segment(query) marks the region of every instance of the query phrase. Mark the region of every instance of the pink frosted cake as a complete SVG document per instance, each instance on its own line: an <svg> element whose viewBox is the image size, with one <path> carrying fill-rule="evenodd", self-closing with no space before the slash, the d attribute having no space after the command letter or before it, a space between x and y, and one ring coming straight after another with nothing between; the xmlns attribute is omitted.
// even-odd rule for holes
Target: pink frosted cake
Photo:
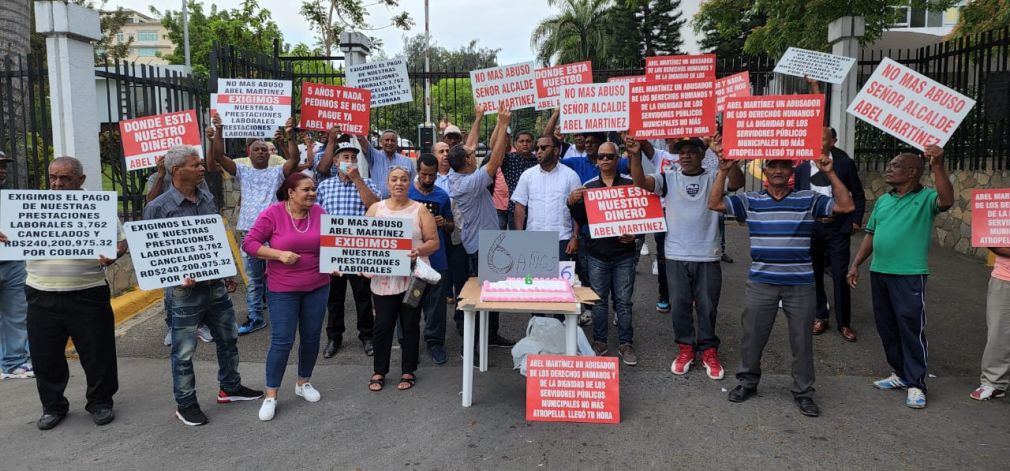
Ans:
<svg viewBox="0 0 1010 471"><path fill-rule="evenodd" d="M505 280L494 282L484 281L480 301L485 302L578 302L572 286L568 281L561 278L534 278L532 284L526 284L523 278L509 278Z"/></svg>

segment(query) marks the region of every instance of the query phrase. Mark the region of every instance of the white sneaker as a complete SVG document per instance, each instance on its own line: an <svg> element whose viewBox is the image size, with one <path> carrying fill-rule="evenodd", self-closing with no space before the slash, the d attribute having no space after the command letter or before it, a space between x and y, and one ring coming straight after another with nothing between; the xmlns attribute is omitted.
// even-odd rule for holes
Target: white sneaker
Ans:
<svg viewBox="0 0 1010 471"><path fill-rule="evenodd" d="M306 383L302 385L296 385L295 392L296 395L302 397L309 402L318 402L321 398L320 392L313 387L311 383Z"/></svg>
<svg viewBox="0 0 1010 471"><path fill-rule="evenodd" d="M33 367L30 361L29 361L11 371L10 373L4 373L0 374L0 379L30 379L35 377Z"/></svg>
<svg viewBox="0 0 1010 471"><path fill-rule="evenodd" d="M199 325L196 333L198 338L202 341L206 343L213 342L214 338L209 329L206 325Z"/></svg>
<svg viewBox="0 0 1010 471"><path fill-rule="evenodd" d="M657 275L657 277L659 273L658 270L658 263L655 259L652 263L652 270L651 270L653 275Z"/></svg>
<svg viewBox="0 0 1010 471"><path fill-rule="evenodd" d="M926 407L926 397L924 391L918 388L913 387L909 387L907 392L906 405L907 406L914 409L921 409Z"/></svg>
<svg viewBox="0 0 1010 471"><path fill-rule="evenodd" d="M276 405L276 398L266 398L263 402L259 411L259 419L262 421L269 421L273 419L275 415Z"/></svg>
<svg viewBox="0 0 1010 471"><path fill-rule="evenodd" d="M170 347L172 344L172 331L170 327L166 332L164 340L164 345Z"/></svg>

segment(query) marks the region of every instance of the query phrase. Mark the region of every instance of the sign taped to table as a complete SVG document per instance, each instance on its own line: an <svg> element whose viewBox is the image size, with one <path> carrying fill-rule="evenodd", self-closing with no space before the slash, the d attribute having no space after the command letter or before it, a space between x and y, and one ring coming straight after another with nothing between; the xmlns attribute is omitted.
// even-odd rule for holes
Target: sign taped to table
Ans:
<svg viewBox="0 0 1010 471"><path fill-rule="evenodd" d="M722 113L725 109L725 100L731 97L744 97L751 96L751 84L748 70L716 80L715 85L716 107L716 113Z"/></svg>
<svg viewBox="0 0 1010 471"><path fill-rule="evenodd" d="M371 109L395 104L412 102L413 98L405 58L399 57L397 58L348 66L346 71L347 85L355 88L366 89L371 92L370 103Z"/></svg>
<svg viewBox="0 0 1010 471"><path fill-rule="evenodd" d="M658 195L630 185L624 185L604 188L589 189L583 194L591 238L617 237L625 234L632 235L661 232L667 232L666 220L664 216L662 204Z"/></svg>
<svg viewBox="0 0 1010 471"><path fill-rule="evenodd" d="M595 357L551 355L528 355L527 360L526 421L606 423L620 424L620 391L618 358L609 356Z"/></svg>
<svg viewBox="0 0 1010 471"><path fill-rule="evenodd" d="M225 138L272 138L278 127L283 127L291 115L292 91L292 82L287 80L241 79L222 79L218 80L216 105L212 105L221 118Z"/></svg>
<svg viewBox="0 0 1010 471"><path fill-rule="evenodd" d="M485 114L492 114L497 112L501 103L505 103L506 107L512 110L535 107L537 99L536 79L534 62L531 61L470 71L471 88L475 105L483 107Z"/></svg>
<svg viewBox="0 0 1010 471"><path fill-rule="evenodd" d="M625 82L613 82L611 83L571 85L561 88L560 113L559 121L561 133L579 133L605 131L624 131L629 128L630 120L630 84Z"/></svg>
<svg viewBox="0 0 1010 471"><path fill-rule="evenodd" d="M733 160L752 159L769 159L814 160L820 158L822 146L821 140L824 129L824 95L791 95L740 97L728 98L723 116L723 145L725 158Z"/></svg>
<svg viewBox="0 0 1010 471"><path fill-rule="evenodd" d="M359 273L392 276L409 276L411 272L411 262L409 254L412 249L412 239L413 221L409 219L353 216L322 215L321 227L320 273L337 272L351 274Z"/></svg>
<svg viewBox="0 0 1010 471"><path fill-rule="evenodd" d="M576 63L566 64L546 68L536 69L537 102L535 110L540 110L557 108L560 104L560 88L565 85L593 83L591 60Z"/></svg>
<svg viewBox="0 0 1010 471"><path fill-rule="evenodd" d="M773 72L799 77L805 77L834 84L841 84L846 78L852 66L856 63L857 59L793 47L789 47L779 60Z"/></svg>
<svg viewBox="0 0 1010 471"><path fill-rule="evenodd" d="M889 134L921 150L931 144L943 147L974 106L975 101L885 56L848 107L847 112Z"/></svg>
<svg viewBox="0 0 1010 471"><path fill-rule="evenodd" d="M524 278L528 275L538 278L555 278L558 274L559 264L559 233L555 231L517 231L481 230L479 234L478 282L497 281L512 277Z"/></svg>
<svg viewBox="0 0 1010 471"><path fill-rule="evenodd" d="M686 55L654 56L646 58L646 71L645 75L648 81L664 81L694 79L716 79L716 54L701 54L699 55Z"/></svg>
<svg viewBox="0 0 1010 471"><path fill-rule="evenodd" d="M972 190L972 204L971 208L972 218L971 230L973 247L1010 247L1010 187L1001 189L980 189Z"/></svg>
<svg viewBox="0 0 1010 471"><path fill-rule="evenodd" d="M221 217L217 214L128 222L124 226L137 279L141 289L150 290L181 285L186 277L198 282L235 276L237 272L236 266Z"/></svg>
<svg viewBox="0 0 1010 471"><path fill-rule="evenodd" d="M115 191L4 190L0 190L0 229L9 239L9 244L0 244L0 260L79 259L92 259L98 261L100 254L111 259L116 258L116 247L118 224L118 197Z"/></svg>
<svg viewBox="0 0 1010 471"><path fill-rule="evenodd" d="M706 79L636 83L630 84L630 126L629 133L634 139L644 140L670 138L711 136L717 132L714 81Z"/></svg>
<svg viewBox="0 0 1010 471"><path fill-rule="evenodd" d="M195 109L183 111L120 121L119 125L125 162L128 170L137 170L156 166L156 159L176 145L185 145L193 148L203 158L201 135Z"/></svg>
<svg viewBox="0 0 1010 471"><path fill-rule="evenodd" d="M299 128L308 130L327 131L335 126L341 127L342 132L357 135L368 135L369 125L371 92L367 89L303 82L301 98L302 102L299 124Z"/></svg>

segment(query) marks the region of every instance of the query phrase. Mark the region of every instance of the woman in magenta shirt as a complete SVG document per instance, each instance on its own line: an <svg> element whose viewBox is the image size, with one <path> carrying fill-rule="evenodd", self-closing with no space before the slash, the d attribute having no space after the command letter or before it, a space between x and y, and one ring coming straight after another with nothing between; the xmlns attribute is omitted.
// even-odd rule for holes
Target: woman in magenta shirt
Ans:
<svg viewBox="0 0 1010 471"><path fill-rule="evenodd" d="M271 342L266 361L266 394L258 416L263 421L271 420L275 414L277 395L297 330L300 335L298 354L298 378L296 382L295 394L310 402L319 401L320 393L309 383L317 358L329 287L329 276L319 272L320 236L320 223L324 210L316 203L316 187L313 179L302 173L294 173L285 180L278 191L278 201L262 212L245 238L242 247L247 254L266 260L267 286L267 298L271 324Z"/></svg>

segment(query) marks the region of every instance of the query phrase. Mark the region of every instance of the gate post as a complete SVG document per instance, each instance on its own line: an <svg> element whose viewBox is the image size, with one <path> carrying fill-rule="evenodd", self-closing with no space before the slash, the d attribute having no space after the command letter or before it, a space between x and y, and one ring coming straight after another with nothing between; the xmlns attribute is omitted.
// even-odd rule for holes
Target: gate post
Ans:
<svg viewBox="0 0 1010 471"><path fill-rule="evenodd" d="M837 147L847 151L855 160L855 118L845 112L857 92L857 72L858 63L849 70L847 77L843 83L831 87L831 108L829 113L831 125L835 127L838 137ZM859 43L865 32L865 19L861 16L845 16L832 21L828 26L828 41L832 47L832 54L840 56L855 58L858 62L860 49Z"/></svg>
<svg viewBox="0 0 1010 471"><path fill-rule="evenodd" d="M345 57L345 63L347 66L363 64L367 61L367 57L370 53L371 42L367 36L360 32L345 32L340 32L340 48Z"/></svg>
<svg viewBox="0 0 1010 471"><path fill-rule="evenodd" d="M101 190L102 186L98 120L96 114L96 94L93 47L91 42L102 38L98 11L60 1L38 1L34 3L37 32L46 36L46 43L50 89L52 133L55 156L73 156L82 162L86 176L85 187L90 190Z"/></svg>

